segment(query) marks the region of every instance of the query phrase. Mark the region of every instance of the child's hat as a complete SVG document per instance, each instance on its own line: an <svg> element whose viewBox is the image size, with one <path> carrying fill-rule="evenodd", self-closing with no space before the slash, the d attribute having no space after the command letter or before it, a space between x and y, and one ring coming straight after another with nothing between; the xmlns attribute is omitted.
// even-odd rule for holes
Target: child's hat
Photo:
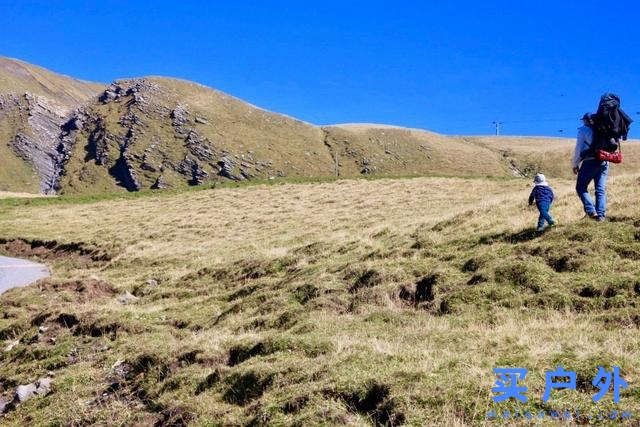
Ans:
<svg viewBox="0 0 640 427"><path fill-rule="evenodd" d="M543 174L539 173L535 175L534 182L536 184L540 184L546 182L546 178Z"/></svg>

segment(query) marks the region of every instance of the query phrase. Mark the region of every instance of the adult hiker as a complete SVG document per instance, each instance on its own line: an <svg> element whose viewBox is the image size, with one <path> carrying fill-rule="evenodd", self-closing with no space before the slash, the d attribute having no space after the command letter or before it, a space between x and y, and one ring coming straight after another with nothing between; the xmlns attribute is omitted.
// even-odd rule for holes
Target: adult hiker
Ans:
<svg viewBox="0 0 640 427"><path fill-rule="evenodd" d="M585 114L582 119L584 125L579 128L572 162L573 172L577 174L576 191L583 204L584 210L587 216L601 222L605 221L606 215L606 185L610 166L609 162L620 163L622 159L620 142L627 139L629 127L632 121L620 108L620 99L616 95L607 93L602 96L596 114ZM595 206L588 192L588 187L592 180L594 184L596 201Z"/></svg>

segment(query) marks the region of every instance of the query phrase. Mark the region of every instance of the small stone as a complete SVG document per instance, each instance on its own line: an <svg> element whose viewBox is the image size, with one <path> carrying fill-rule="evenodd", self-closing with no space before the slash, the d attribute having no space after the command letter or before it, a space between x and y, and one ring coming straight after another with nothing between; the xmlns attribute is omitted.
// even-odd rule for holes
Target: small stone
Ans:
<svg viewBox="0 0 640 427"><path fill-rule="evenodd" d="M158 286L158 281L154 279L150 279L145 282L147 285L155 287Z"/></svg>
<svg viewBox="0 0 640 427"><path fill-rule="evenodd" d="M195 120L196 123L203 124L208 124L208 121L205 119L201 117L196 117Z"/></svg>
<svg viewBox="0 0 640 427"><path fill-rule="evenodd" d="M4 399L4 397L0 396L0 415L2 415L5 411L10 402Z"/></svg>
<svg viewBox="0 0 640 427"><path fill-rule="evenodd" d="M23 403L32 397L36 395L37 388L36 384L32 383L25 385L19 385L16 390L16 398L19 403Z"/></svg>
<svg viewBox="0 0 640 427"><path fill-rule="evenodd" d="M152 172L156 172L157 171L157 167L152 164L147 158L148 156L145 154L143 161L141 164L141 169Z"/></svg>
<svg viewBox="0 0 640 427"><path fill-rule="evenodd" d="M15 340L10 342L9 343L5 348L4 351L7 352L11 351L13 348L19 344L19 340Z"/></svg>
<svg viewBox="0 0 640 427"><path fill-rule="evenodd" d="M130 304L135 302L139 299L133 295L128 291L125 292L125 293L118 296L117 299L118 302L124 305Z"/></svg>
<svg viewBox="0 0 640 427"><path fill-rule="evenodd" d="M115 376L123 379L127 377L127 376L132 370L132 366L127 363L123 360L117 360L111 368Z"/></svg>
<svg viewBox="0 0 640 427"><path fill-rule="evenodd" d="M45 395L51 392L51 390L53 379L50 377L46 377L39 379L36 383L36 387L37 387L36 391L38 395Z"/></svg>
<svg viewBox="0 0 640 427"><path fill-rule="evenodd" d="M51 390L53 380L49 377L45 377L37 380L36 382L24 385L19 385L16 389L14 401L18 403L23 403L33 397L38 396L43 396L49 394Z"/></svg>
<svg viewBox="0 0 640 427"><path fill-rule="evenodd" d="M48 327L40 326L38 330L39 330L39 333L44 333L48 331L49 329Z"/></svg>

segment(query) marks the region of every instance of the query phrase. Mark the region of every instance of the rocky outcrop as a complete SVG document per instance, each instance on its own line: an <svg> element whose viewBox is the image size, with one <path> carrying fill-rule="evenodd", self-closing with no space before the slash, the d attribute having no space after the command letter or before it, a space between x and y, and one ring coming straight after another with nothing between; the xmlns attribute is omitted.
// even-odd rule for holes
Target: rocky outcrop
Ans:
<svg viewBox="0 0 640 427"><path fill-rule="evenodd" d="M189 181L188 181L190 185L198 185L202 184L209 175L201 166L196 160L188 156L186 156L177 168L177 172L189 177Z"/></svg>
<svg viewBox="0 0 640 427"><path fill-rule="evenodd" d="M129 191L137 191L141 189L141 185L138 179L138 176L133 165L131 160L127 156L126 146L121 149L120 156L114 166L109 169L109 173L115 178L117 184L125 188Z"/></svg>
<svg viewBox="0 0 640 427"><path fill-rule="evenodd" d="M202 138L195 130L190 130L186 138L185 144L189 151L197 158L202 161L208 162L212 161L215 156L215 150L211 143L207 138Z"/></svg>
<svg viewBox="0 0 640 427"><path fill-rule="evenodd" d="M234 164L232 160L228 157L223 157L218 163L219 169L220 167L219 174L220 176L236 181L241 179L233 174L234 168Z"/></svg>
<svg viewBox="0 0 640 427"><path fill-rule="evenodd" d="M111 137L102 118L98 117L92 117L87 121L88 139L88 143L87 147L88 153L88 159L94 159L97 165L105 165L107 162L109 150L109 145L108 141Z"/></svg>
<svg viewBox="0 0 640 427"><path fill-rule="evenodd" d="M189 121L189 114L187 109L185 105L179 104L173 109L171 113L172 125L176 130L177 134L184 134L186 130L184 127Z"/></svg>
<svg viewBox="0 0 640 427"><path fill-rule="evenodd" d="M0 100L0 113L10 106L15 110L12 114L22 114L28 126L21 127L11 142L13 150L19 157L33 165L41 178L42 193L54 193L60 190L61 181L72 189L86 190L86 184L99 183L103 186L110 175L114 183L133 192L144 187L158 189L170 186L182 176L189 185L199 185L214 179L244 180L260 176L285 176L284 172L273 169L273 160L259 158L251 151L242 150L244 144L236 139L225 140L226 122L218 129L205 110L182 101L180 89L170 85L159 85L155 79L141 79L116 80L83 107L58 107L54 102L31 95L15 99L7 97ZM247 119L252 120L253 108L244 111ZM76 162L68 163L73 155L80 157ZM271 127L268 116L262 123ZM220 96L224 102L238 103ZM69 180L62 179L66 174L70 175ZM249 141L252 148L256 141ZM212 139L219 134L220 140Z"/></svg>
<svg viewBox="0 0 640 427"><path fill-rule="evenodd" d="M159 90L159 86L147 79L141 78L142 79L122 80L116 81L106 88L104 92L98 97L99 102L106 104L112 102L121 100L124 97L132 96L135 103L145 103L147 99L144 94L145 92L152 93Z"/></svg>
<svg viewBox="0 0 640 427"><path fill-rule="evenodd" d="M43 97L27 93L24 97L23 107L26 114L26 119L14 137L10 144L14 152L21 158L32 165L40 179L40 189L43 194L54 194L59 188L59 181L64 168L64 163L68 160L71 147L73 143L73 134L82 118L80 114L74 111L70 116L65 108L58 105Z"/></svg>
<svg viewBox="0 0 640 427"><path fill-rule="evenodd" d="M155 189L154 190L167 188L168 186L162 175L159 175L154 183L151 187L151 189Z"/></svg>

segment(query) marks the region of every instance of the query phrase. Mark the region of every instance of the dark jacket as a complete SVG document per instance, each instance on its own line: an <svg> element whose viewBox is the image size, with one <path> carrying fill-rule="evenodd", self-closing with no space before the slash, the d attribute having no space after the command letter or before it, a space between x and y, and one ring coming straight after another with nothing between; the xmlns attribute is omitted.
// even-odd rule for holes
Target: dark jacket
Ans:
<svg viewBox="0 0 640 427"><path fill-rule="evenodd" d="M630 125L633 121L620 107L620 100L617 95L608 93L603 95L600 101L597 113L590 116L590 126L593 131L593 140L589 152L590 157L594 157L597 150L602 150L610 152L615 152L618 148L620 140L626 140L628 135Z"/></svg>
<svg viewBox="0 0 640 427"><path fill-rule="evenodd" d="M534 200L537 204L544 203L551 204L554 198L554 194L551 188L547 185L536 185L532 190L529 199L529 205L533 204Z"/></svg>

